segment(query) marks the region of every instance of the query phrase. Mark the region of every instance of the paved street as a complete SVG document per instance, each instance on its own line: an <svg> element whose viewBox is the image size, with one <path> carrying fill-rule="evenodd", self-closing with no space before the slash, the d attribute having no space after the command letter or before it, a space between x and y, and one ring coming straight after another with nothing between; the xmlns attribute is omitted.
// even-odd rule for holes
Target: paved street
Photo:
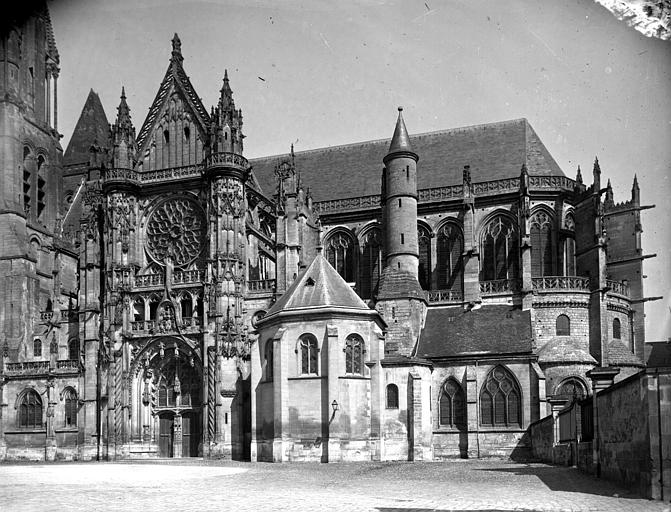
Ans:
<svg viewBox="0 0 671 512"><path fill-rule="evenodd" d="M515 510L584 511L671 511L669 505L637 498L606 482L583 474L574 469L537 464L517 464L505 461L458 461L443 463L259 464L189 460L185 462L21 464L0 464L0 508L3 512L63 510L84 511L101 510L120 511L137 510L258 511L292 510L299 511L327 510L395 512L408 511Z"/></svg>

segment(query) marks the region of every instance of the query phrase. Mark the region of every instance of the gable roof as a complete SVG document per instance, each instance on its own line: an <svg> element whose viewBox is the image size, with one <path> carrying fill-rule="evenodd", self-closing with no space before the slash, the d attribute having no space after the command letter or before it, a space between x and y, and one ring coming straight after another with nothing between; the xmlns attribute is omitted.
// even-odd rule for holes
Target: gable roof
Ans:
<svg viewBox="0 0 671 512"><path fill-rule="evenodd" d="M110 126L100 99L97 93L92 88L89 93L66 150L63 159L63 165L68 165L89 162L90 154L89 149L95 142L102 147L111 148L110 133Z"/></svg>
<svg viewBox="0 0 671 512"><path fill-rule="evenodd" d="M473 183L519 177L522 164L526 164L528 173L533 176L565 176L526 119L517 119L508 121L451 129L409 136L413 151L419 156L417 179L418 190L462 184L463 165L470 165ZM314 201L320 201L380 194L381 174L383 159L390 145L390 138L305 151L295 152L295 162L304 184L310 188ZM276 190L274 169L279 160L289 158L286 154L249 160L257 178L266 195L273 195Z"/></svg>
<svg viewBox="0 0 671 512"><path fill-rule="evenodd" d="M141 154L158 117L173 90L178 90L186 103L190 108L202 130L205 132L209 119L208 113L185 72L182 65L181 43L176 33L173 39L172 57L165 75L138 135L136 141Z"/></svg>
<svg viewBox="0 0 671 512"><path fill-rule="evenodd" d="M328 262L321 252L319 253L308 267L270 309L262 321L283 312L295 311L316 310L327 308L340 308L348 310L359 310L368 313L373 312L354 291Z"/></svg>
<svg viewBox="0 0 671 512"><path fill-rule="evenodd" d="M478 356L490 354L531 354L533 337L530 311L525 311L505 305L490 305L468 311L464 311L461 307L433 308L428 309L424 328L421 333L415 356L422 358L436 358Z"/></svg>

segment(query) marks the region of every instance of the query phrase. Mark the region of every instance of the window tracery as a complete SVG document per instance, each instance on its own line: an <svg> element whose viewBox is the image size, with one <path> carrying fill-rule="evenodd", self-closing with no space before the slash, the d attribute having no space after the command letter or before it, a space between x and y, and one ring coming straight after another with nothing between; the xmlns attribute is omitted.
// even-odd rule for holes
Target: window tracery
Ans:
<svg viewBox="0 0 671 512"><path fill-rule="evenodd" d="M354 282L354 241L351 236L341 231L340 231L329 237L326 243L326 253L327 259L346 282Z"/></svg>
<svg viewBox="0 0 671 512"><path fill-rule="evenodd" d="M518 385L508 370L501 366L497 366L490 371L481 389L480 396L480 421L483 426L521 426L521 394Z"/></svg>
<svg viewBox="0 0 671 512"><path fill-rule="evenodd" d="M300 362L301 374L306 375L312 374L317 375L318 373L318 343L316 338L310 334L305 334L300 337L299 342Z"/></svg>
<svg viewBox="0 0 671 512"><path fill-rule="evenodd" d="M201 253L205 232L205 219L201 208L192 200L186 198L168 199L160 204L153 212L147 224L147 247L150 254L156 261L162 263L169 257L174 265L183 266L194 260Z"/></svg>
<svg viewBox="0 0 671 512"><path fill-rule="evenodd" d="M437 256L438 288L461 292L463 289L463 271L462 256L464 244L462 230L455 224L450 222L441 227L438 232L437 243Z"/></svg>
<svg viewBox="0 0 671 512"><path fill-rule="evenodd" d="M24 429L40 429L43 427L42 414L42 400L36 391L28 388L24 393L20 400L18 408L18 427Z"/></svg>
<svg viewBox="0 0 671 512"><path fill-rule="evenodd" d="M427 290L431 289L431 236L429 230L424 226L418 225L417 233L418 239L419 258L418 279L422 289Z"/></svg>
<svg viewBox="0 0 671 512"><path fill-rule="evenodd" d="M359 294L362 298L371 299L376 292L382 267L381 236L380 230L376 228L366 232L362 241L362 252L360 262L359 287L358 286Z"/></svg>
<svg viewBox="0 0 671 512"><path fill-rule="evenodd" d="M493 280L518 278L518 234L510 219L499 215L487 223L482 234L482 258L481 281Z"/></svg>
<svg viewBox="0 0 671 512"><path fill-rule="evenodd" d="M345 373L350 374L363 375L364 371L364 355L365 349L363 340L358 334L352 334L347 337L345 345Z"/></svg>
<svg viewBox="0 0 671 512"><path fill-rule="evenodd" d="M399 392L398 387L394 384L388 384L386 390L386 409L399 409Z"/></svg>
<svg viewBox="0 0 671 512"><path fill-rule="evenodd" d="M554 274L553 265L553 219L546 211L540 210L534 213L530 220L531 252L531 269L533 277L549 276Z"/></svg>
<svg viewBox="0 0 671 512"><path fill-rule="evenodd" d="M462 386L453 378L449 378L443 385L441 389L439 401L439 424L442 426L448 426L454 428L463 429L466 425L466 404L465 395Z"/></svg>

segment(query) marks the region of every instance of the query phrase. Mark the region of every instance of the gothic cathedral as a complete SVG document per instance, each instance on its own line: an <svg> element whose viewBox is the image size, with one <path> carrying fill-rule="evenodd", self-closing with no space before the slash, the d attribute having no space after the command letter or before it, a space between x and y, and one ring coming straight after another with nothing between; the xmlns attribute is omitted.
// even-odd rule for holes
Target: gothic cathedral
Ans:
<svg viewBox="0 0 671 512"><path fill-rule="evenodd" d="M47 8L3 30L0 51L0 277L0 460L37 460L197 457L268 461L430 460L456 457L523 456L529 451L528 425L548 414L552 398L581 399L592 393L585 373L597 367L617 367L619 380L644 368L644 310L639 186L634 178L630 200L615 204L610 183L603 187L599 161L594 162L590 185L585 184L579 167L575 179L567 178L525 118L409 136L400 107L392 138L247 160L244 155L243 120L225 71L217 105L206 110L185 71L179 36L174 36L167 70L141 128L136 132L123 89L114 122L110 125L97 93L90 92L67 149L62 151L57 123L59 57Z"/></svg>

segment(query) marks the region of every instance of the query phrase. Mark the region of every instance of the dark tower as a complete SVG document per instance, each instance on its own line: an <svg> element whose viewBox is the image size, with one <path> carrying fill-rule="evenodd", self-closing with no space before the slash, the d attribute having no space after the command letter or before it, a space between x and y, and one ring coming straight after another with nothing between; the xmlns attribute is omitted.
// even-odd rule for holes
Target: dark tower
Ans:
<svg viewBox="0 0 671 512"><path fill-rule="evenodd" d="M424 321L427 303L425 294L418 281L418 269L419 259L417 229L417 168L418 156L412 149L409 136L402 115L402 108L398 107L399 113L394 133L387 154L383 160L385 165L382 177L382 215L385 232L386 265L381 276L376 308L384 317L389 326L386 343L385 352L406 356L412 354Z"/></svg>

